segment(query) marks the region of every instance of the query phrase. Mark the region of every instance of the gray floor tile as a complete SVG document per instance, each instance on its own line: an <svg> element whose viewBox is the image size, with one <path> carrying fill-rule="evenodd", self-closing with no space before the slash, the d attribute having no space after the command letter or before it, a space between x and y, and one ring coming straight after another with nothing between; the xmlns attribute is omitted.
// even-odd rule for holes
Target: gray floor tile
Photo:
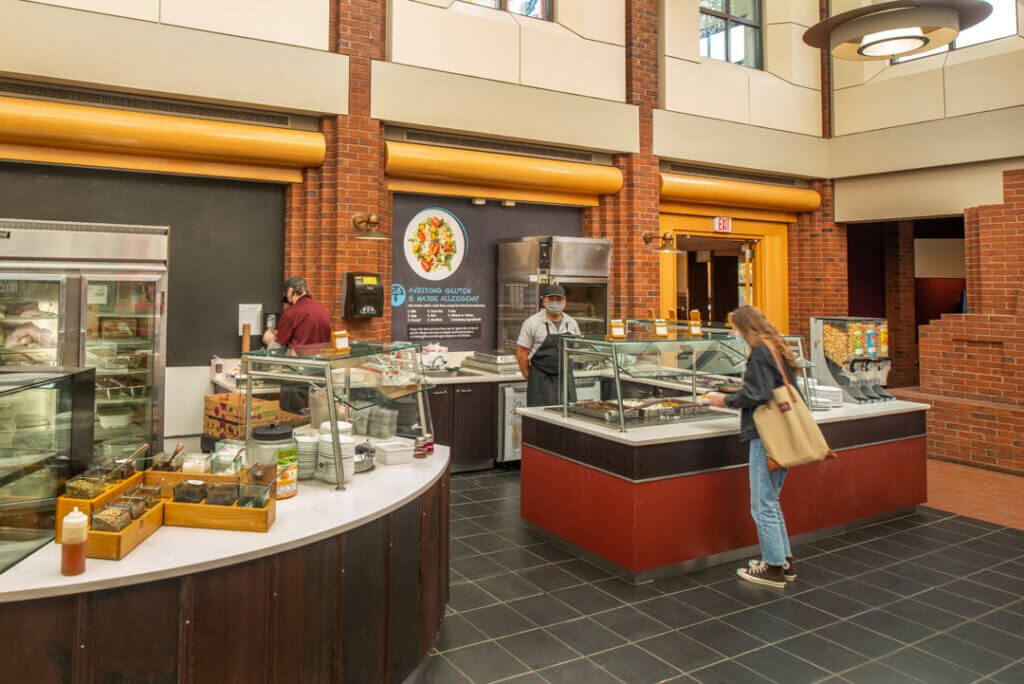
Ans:
<svg viewBox="0 0 1024 684"><path fill-rule="evenodd" d="M817 629L833 622L836 617L793 599L785 599L758 607L758 610L790 623L804 630Z"/></svg>
<svg viewBox="0 0 1024 684"><path fill-rule="evenodd" d="M441 655L432 655L429 659L425 666L422 677L420 681L424 684L473 684L473 682L462 674L445 658Z"/></svg>
<svg viewBox="0 0 1024 684"><path fill-rule="evenodd" d="M613 650L604 652L593 656L594 661L616 676L630 684L653 684L681 673L678 670L636 646L626 645Z"/></svg>
<svg viewBox="0 0 1024 684"><path fill-rule="evenodd" d="M590 618L584 618L557 624L547 628L548 631L584 655L588 655L613 648L625 644L625 639Z"/></svg>
<svg viewBox="0 0 1024 684"><path fill-rule="evenodd" d="M848 579L827 587L830 591L852 599L871 607L879 607L902 599L902 596L888 591L883 588L855 579Z"/></svg>
<svg viewBox="0 0 1024 684"><path fill-rule="evenodd" d="M990 611L992 607L988 605L949 591L945 588L930 590L915 596L914 600L931 605L965 618L969 619Z"/></svg>
<svg viewBox="0 0 1024 684"><path fill-rule="evenodd" d="M948 631L951 636L964 640L1012 659L1019 659L1024 653L1024 639L1017 635L1010 634L977 622L967 622Z"/></svg>
<svg viewBox="0 0 1024 684"><path fill-rule="evenodd" d="M1000 610L977 618L978 622L1000 629L1015 635L1024 635L1024 616L1014 612L1006 610Z"/></svg>
<svg viewBox="0 0 1024 684"><path fill-rule="evenodd" d="M841 621L817 630L815 634L870 658L877 658L899 649L902 645L900 642L869 630L847 621Z"/></svg>
<svg viewBox="0 0 1024 684"><path fill-rule="evenodd" d="M935 629L917 623L879 609L855 617L850 620L863 627L908 644L925 638L935 633Z"/></svg>
<svg viewBox="0 0 1024 684"><path fill-rule="evenodd" d="M534 672L530 672L525 674L516 676L510 679L502 680L501 684L547 684L545 680L539 675Z"/></svg>
<svg viewBox="0 0 1024 684"><path fill-rule="evenodd" d="M591 614L622 606L622 602L608 594L590 585L580 585L553 592L552 594L585 614Z"/></svg>
<svg viewBox="0 0 1024 684"><path fill-rule="evenodd" d="M690 590L684 591L674 595L674 599L694 607L713 616L719 616L745 609L746 605L709 587L701 587Z"/></svg>
<svg viewBox="0 0 1024 684"><path fill-rule="evenodd" d="M629 641L635 641L668 631L670 627L645 615L632 607L625 606L606 612L597 614L591 617L596 621Z"/></svg>
<svg viewBox="0 0 1024 684"><path fill-rule="evenodd" d="M678 632L671 632L638 642L637 646L655 655L683 672L688 672L699 669L723 659L721 654Z"/></svg>
<svg viewBox="0 0 1024 684"><path fill-rule="evenodd" d="M472 557L452 560L450 563L451 567L469 579L474 580L505 573L507 570L489 558L484 556L474 556Z"/></svg>
<svg viewBox="0 0 1024 684"><path fill-rule="evenodd" d="M1018 597L1011 593L968 579L962 579L943 586L943 590L966 597L972 600L984 603L994 607L1001 607L1013 602Z"/></svg>
<svg viewBox="0 0 1024 684"><path fill-rule="evenodd" d="M764 586L750 583L735 576L729 580L712 585L713 589L747 606L756 606L779 600L786 596L785 589Z"/></svg>
<svg viewBox="0 0 1024 684"><path fill-rule="evenodd" d="M660 596L660 597L633 604L634 608L664 623L670 627L678 629L709 619L709 615L690 605L676 600L670 596Z"/></svg>
<svg viewBox="0 0 1024 684"><path fill-rule="evenodd" d="M825 639L815 634L807 633L776 644L777 647L806 660L829 672L837 673L857 666L867 661L867 657Z"/></svg>
<svg viewBox="0 0 1024 684"><path fill-rule="evenodd" d="M788 684L813 684L829 677L830 673L775 647L771 646L739 657L738 661L752 670L776 682L784 682Z"/></svg>
<svg viewBox="0 0 1024 684"><path fill-rule="evenodd" d="M459 541L470 546L482 554L486 554L505 549L514 547L513 543L501 537L494 533L483 533L481 534L461 537Z"/></svg>
<svg viewBox="0 0 1024 684"><path fill-rule="evenodd" d="M467 519L462 519L456 520L454 519L450 521L450 536L453 538L461 538L467 536L486 532L485 528L478 525L471 520Z"/></svg>
<svg viewBox="0 0 1024 684"><path fill-rule="evenodd" d="M906 599L884 606L885 611L941 631L962 623L963 618L929 604L912 599Z"/></svg>
<svg viewBox="0 0 1024 684"><path fill-rule="evenodd" d="M474 684L483 684L496 681L527 672L529 668L494 642L487 642L448 652L444 655L457 669L468 676Z"/></svg>
<svg viewBox="0 0 1024 684"><path fill-rule="evenodd" d="M1024 577L1015 577L997 572L993 570L985 570L970 576L970 580L974 582L980 583L1007 593L1015 594L1018 597L1024 596Z"/></svg>
<svg viewBox="0 0 1024 684"><path fill-rule="evenodd" d="M921 680L915 678L876 662L872 662L861 666L850 671L843 673L842 677L853 684L920 684Z"/></svg>
<svg viewBox="0 0 1024 684"><path fill-rule="evenodd" d="M575 585L580 584L581 580L553 565L547 565L520 571L517 574L528 581L536 585L545 591L549 592Z"/></svg>
<svg viewBox="0 0 1024 684"><path fill-rule="evenodd" d="M800 594L794 599L840 618L845 618L861 612L867 610L868 606L852 599L823 588Z"/></svg>
<svg viewBox="0 0 1024 684"><path fill-rule="evenodd" d="M938 634L916 645L920 649L940 658L951 661L980 675L987 675L997 671L1010 664L1012 660L987 649L956 638L947 634Z"/></svg>
<svg viewBox="0 0 1024 684"><path fill-rule="evenodd" d="M857 581L882 589L891 593L896 593L903 597L911 596L926 591L932 587L927 584L901 576L892 572L879 570L874 572L865 574L857 577Z"/></svg>
<svg viewBox="0 0 1024 684"><path fill-rule="evenodd" d="M492 553L486 556L509 570L514 571L522 570L547 564L546 560L530 552L527 548L519 547L515 547Z"/></svg>
<svg viewBox="0 0 1024 684"><path fill-rule="evenodd" d="M517 528L517 529L502 531L497 534L519 546L527 546L539 544L545 541L544 537L536 532L526 528Z"/></svg>
<svg viewBox="0 0 1024 684"><path fill-rule="evenodd" d="M759 638L767 643L770 643L797 635L803 630L792 624L757 609L748 609L748 610L728 615L720 618L723 622Z"/></svg>
<svg viewBox="0 0 1024 684"><path fill-rule="evenodd" d="M474 609L497 603L498 599L482 589L474 582L468 582L452 585L449 590L449 605L452 609L460 612Z"/></svg>
<svg viewBox="0 0 1024 684"><path fill-rule="evenodd" d="M760 648L766 645L764 641L737 629L719 620L712 620L680 630L683 634L706 646L728 657L733 657L742 653Z"/></svg>
<svg viewBox="0 0 1024 684"><path fill-rule="evenodd" d="M834 552L815 557L801 564L815 567L819 567L834 573L847 577L851 577L869 572L874 569L872 566L847 559Z"/></svg>
<svg viewBox="0 0 1024 684"><path fill-rule="evenodd" d="M612 577L601 581L593 582L593 586L613 596L626 603L632 603L660 596L662 594L650 584L643 584L637 585Z"/></svg>
<svg viewBox="0 0 1024 684"><path fill-rule="evenodd" d="M1024 661L992 675L991 679L1002 684L1019 684L1024 681Z"/></svg>
<svg viewBox="0 0 1024 684"><path fill-rule="evenodd" d="M559 563L558 567L586 582L596 582L607 578L610 576L608 572L582 559L575 559L570 561Z"/></svg>
<svg viewBox="0 0 1024 684"><path fill-rule="evenodd" d="M621 684L621 680L616 678L597 664L585 658L542 670L538 673L550 684Z"/></svg>
<svg viewBox="0 0 1024 684"><path fill-rule="evenodd" d="M570 560L574 558L572 554L563 549L548 542L545 542L529 546L528 549L533 553L551 562L560 562Z"/></svg>
<svg viewBox="0 0 1024 684"><path fill-rule="evenodd" d="M478 609L461 614L477 628L492 638L498 638L534 628L535 624L504 604L497 605Z"/></svg>
<svg viewBox="0 0 1024 684"><path fill-rule="evenodd" d="M540 595L508 602L509 606L540 626L548 626L571 619L579 617L581 613L566 603L549 594L540 594Z"/></svg>
<svg viewBox="0 0 1024 684"><path fill-rule="evenodd" d="M772 681L765 678L735 661L727 660L700 670L690 673L693 678L704 684L762 684Z"/></svg>
<svg viewBox="0 0 1024 684"><path fill-rule="evenodd" d="M442 652L454 649L488 640L490 638L475 627L470 622L460 615L448 615L444 620L436 644L437 649Z"/></svg>
<svg viewBox="0 0 1024 684"><path fill-rule="evenodd" d="M888 655L879 662L883 664L922 680L931 684L969 684L977 679L977 675L970 671L915 648L907 648Z"/></svg>
<svg viewBox="0 0 1024 684"><path fill-rule="evenodd" d="M657 579L651 582L651 586L663 593L671 595L700 585L684 575L678 575Z"/></svg>
<svg viewBox="0 0 1024 684"><path fill-rule="evenodd" d="M498 640L499 644L534 670L569 661L579 657L578 654L546 631L538 629L503 638Z"/></svg>
<svg viewBox="0 0 1024 684"><path fill-rule="evenodd" d="M501 575L483 579L476 581L479 587L503 601L510 601L543 593L540 588L514 573L506 573Z"/></svg>

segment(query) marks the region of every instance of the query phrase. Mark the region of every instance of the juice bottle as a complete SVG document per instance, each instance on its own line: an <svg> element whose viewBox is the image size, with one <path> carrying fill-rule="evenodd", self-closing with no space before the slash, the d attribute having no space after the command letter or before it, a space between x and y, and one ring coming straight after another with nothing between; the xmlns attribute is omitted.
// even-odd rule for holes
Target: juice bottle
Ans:
<svg viewBox="0 0 1024 684"><path fill-rule="evenodd" d="M887 323L881 324L878 329L879 335L879 354L886 357L889 353L889 347Z"/></svg>
<svg viewBox="0 0 1024 684"><path fill-rule="evenodd" d="M67 576L81 575L85 570L87 537L88 533L88 517L76 507L62 519L62 551L61 574Z"/></svg>

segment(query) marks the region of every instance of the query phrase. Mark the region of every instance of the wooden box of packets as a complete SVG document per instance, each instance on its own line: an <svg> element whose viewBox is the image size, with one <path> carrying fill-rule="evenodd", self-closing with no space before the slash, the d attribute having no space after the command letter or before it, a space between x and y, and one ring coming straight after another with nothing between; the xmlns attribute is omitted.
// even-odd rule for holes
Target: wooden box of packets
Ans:
<svg viewBox="0 0 1024 684"><path fill-rule="evenodd" d="M271 478L251 478L249 468L237 474L177 473L146 471L143 480L149 487L162 482L164 502L164 520L164 525L242 531L267 532L276 520L276 502ZM174 487L181 487L182 495L196 499L196 502L174 501ZM251 483L251 479L267 480L267 484ZM203 483L192 487L190 482ZM275 476L277 468L270 468Z"/></svg>

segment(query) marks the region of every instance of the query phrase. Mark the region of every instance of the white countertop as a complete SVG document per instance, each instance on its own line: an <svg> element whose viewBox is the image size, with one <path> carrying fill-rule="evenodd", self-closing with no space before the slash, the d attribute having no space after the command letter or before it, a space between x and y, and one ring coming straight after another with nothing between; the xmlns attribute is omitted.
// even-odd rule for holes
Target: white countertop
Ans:
<svg viewBox="0 0 1024 684"><path fill-rule="evenodd" d="M427 381L434 385L468 384L483 383L522 382L526 380L520 372L499 374L482 371L474 369L465 369L466 375L439 375L425 374Z"/></svg>
<svg viewBox="0 0 1024 684"><path fill-rule="evenodd" d="M244 562L313 543L367 523L397 509L421 495L443 475L449 461L448 447L437 445L433 456L401 465L378 465L372 472L355 475L343 491L336 491L335 486L315 480L300 480L298 494L293 498L277 502L276 523L265 533L163 526L119 562L88 558L85 573L74 577L60 575L61 551L57 544L50 543L0 575L0 603L106 589L165 579Z"/></svg>
<svg viewBox="0 0 1024 684"><path fill-rule="evenodd" d="M522 415L552 424L566 427L584 433L632 446L639 446L709 438L739 434L739 412L729 410L730 415L683 423L637 427L628 427L626 432L620 432L615 423L606 427L590 421L571 416L564 419L560 413L537 407L516 409ZM851 420L926 410L930 408L927 404L896 400L862 405L845 404L841 407L822 411L813 411L812 415L819 424L845 420Z"/></svg>

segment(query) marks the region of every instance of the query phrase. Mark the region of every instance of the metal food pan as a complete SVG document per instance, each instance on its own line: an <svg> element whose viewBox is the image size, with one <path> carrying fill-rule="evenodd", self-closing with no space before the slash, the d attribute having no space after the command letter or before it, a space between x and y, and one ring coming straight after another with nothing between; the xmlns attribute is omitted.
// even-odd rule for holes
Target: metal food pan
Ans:
<svg viewBox="0 0 1024 684"><path fill-rule="evenodd" d="M569 410L573 413L610 422L617 422L619 419L618 409L601 410L578 406L570 405ZM626 419L636 419L639 415L637 410L631 409L625 409L623 412Z"/></svg>

